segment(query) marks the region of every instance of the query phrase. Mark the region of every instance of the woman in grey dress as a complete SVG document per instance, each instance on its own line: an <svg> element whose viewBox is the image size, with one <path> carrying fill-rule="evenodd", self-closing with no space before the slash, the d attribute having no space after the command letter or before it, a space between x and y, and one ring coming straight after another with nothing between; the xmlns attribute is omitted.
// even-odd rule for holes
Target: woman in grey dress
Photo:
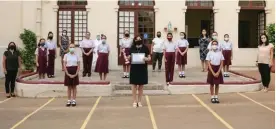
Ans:
<svg viewBox="0 0 276 129"><path fill-rule="evenodd" d="M202 72L203 72L207 71L207 67L208 68L206 60L205 61L208 51L208 49L207 48L210 41L210 39L207 33L206 29L203 29L199 38L199 42L198 40L199 46L200 57L202 68Z"/></svg>
<svg viewBox="0 0 276 129"><path fill-rule="evenodd" d="M62 71L64 71L63 63L63 59L64 55L68 52L69 42L70 44L69 40L69 37L67 35L67 31L65 30L62 31L62 37L61 35L59 39L60 51L61 61L62 67Z"/></svg>

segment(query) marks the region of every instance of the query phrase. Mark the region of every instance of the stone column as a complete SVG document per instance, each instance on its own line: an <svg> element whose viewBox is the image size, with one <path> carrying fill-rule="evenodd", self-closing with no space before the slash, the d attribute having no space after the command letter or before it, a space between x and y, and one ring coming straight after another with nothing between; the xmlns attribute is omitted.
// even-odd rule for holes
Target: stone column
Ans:
<svg viewBox="0 0 276 129"><path fill-rule="evenodd" d="M36 2L36 27L35 31L37 38L38 41L41 37L42 33L41 32L42 18L42 2L43 1L39 0L37 1Z"/></svg>
<svg viewBox="0 0 276 129"><path fill-rule="evenodd" d="M187 6L184 6L184 8L182 8L183 16L183 22L184 20L183 25L184 25L183 32L185 32L187 37L188 37L188 33L186 29L186 16Z"/></svg>
<svg viewBox="0 0 276 129"><path fill-rule="evenodd" d="M232 29L234 29L234 33L232 34L233 36L231 37L234 37L230 39L232 39L233 47L234 51L236 51L240 48L238 48L239 40L238 41L239 37L239 18L240 8L242 7L238 6L235 11L236 11L236 15L233 17L231 18L235 19L231 22L233 22L233 26L237 26Z"/></svg>
<svg viewBox="0 0 276 129"><path fill-rule="evenodd" d="M265 15L266 15L266 26L268 26L269 24L271 24L271 23L275 23L274 18L271 18L271 17L275 17L275 14L272 13L272 9L268 8L268 7L265 8ZM273 15L274 15L274 16Z"/></svg>

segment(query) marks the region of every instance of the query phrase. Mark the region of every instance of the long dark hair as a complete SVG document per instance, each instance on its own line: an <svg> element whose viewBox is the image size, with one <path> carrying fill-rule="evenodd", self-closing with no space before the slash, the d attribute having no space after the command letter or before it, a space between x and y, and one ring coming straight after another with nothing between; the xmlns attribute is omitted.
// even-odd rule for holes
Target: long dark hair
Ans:
<svg viewBox="0 0 276 129"><path fill-rule="evenodd" d="M51 32L48 32L47 40L48 39L49 40L50 39L49 36L51 33L54 37L53 32L49 31Z"/></svg>
<svg viewBox="0 0 276 129"><path fill-rule="evenodd" d="M9 51L9 46L12 44L14 44L15 48L14 51L18 50L17 49L17 47L15 43L16 42L11 41L8 45L7 51L8 49Z"/></svg>
<svg viewBox="0 0 276 129"><path fill-rule="evenodd" d="M206 38L210 38L209 37L207 30L205 29L202 29L200 34L200 38L203 38L204 37L202 33L203 30L205 30L206 32L206 36L205 34Z"/></svg>
<svg viewBox="0 0 276 129"><path fill-rule="evenodd" d="M269 45L269 41L268 36L264 33L260 35L259 40L259 45L260 47L263 43L261 39L262 36L265 36L266 38L265 46Z"/></svg>
<svg viewBox="0 0 276 129"><path fill-rule="evenodd" d="M184 35L184 39L186 39L186 33L185 32L181 32L179 33Z"/></svg>

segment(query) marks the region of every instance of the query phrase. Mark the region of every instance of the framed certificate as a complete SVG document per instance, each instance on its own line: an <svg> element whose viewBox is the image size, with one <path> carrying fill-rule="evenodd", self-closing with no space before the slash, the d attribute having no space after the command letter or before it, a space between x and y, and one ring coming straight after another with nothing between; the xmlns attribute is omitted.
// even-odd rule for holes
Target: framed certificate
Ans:
<svg viewBox="0 0 276 129"><path fill-rule="evenodd" d="M134 64L145 64L144 57L145 59L145 53L132 53L131 56L131 63Z"/></svg>

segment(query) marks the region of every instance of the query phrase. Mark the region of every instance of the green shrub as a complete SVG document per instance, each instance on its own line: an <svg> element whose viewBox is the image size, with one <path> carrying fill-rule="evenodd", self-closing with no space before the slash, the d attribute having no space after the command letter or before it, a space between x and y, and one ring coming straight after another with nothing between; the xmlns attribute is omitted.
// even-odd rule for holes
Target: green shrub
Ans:
<svg viewBox="0 0 276 129"><path fill-rule="evenodd" d="M269 39L269 43L272 43L274 46L274 58L275 56L275 23L272 24L271 23L268 27L267 25L267 34Z"/></svg>
<svg viewBox="0 0 276 129"><path fill-rule="evenodd" d="M19 50L21 54L22 62L24 66L24 70L32 70L33 72L35 65L35 51L37 47L37 45L36 40L37 42L36 34L33 32L29 30L25 29L24 28L24 32L20 34L20 38L22 41L24 45L24 46L23 50L21 47Z"/></svg>

